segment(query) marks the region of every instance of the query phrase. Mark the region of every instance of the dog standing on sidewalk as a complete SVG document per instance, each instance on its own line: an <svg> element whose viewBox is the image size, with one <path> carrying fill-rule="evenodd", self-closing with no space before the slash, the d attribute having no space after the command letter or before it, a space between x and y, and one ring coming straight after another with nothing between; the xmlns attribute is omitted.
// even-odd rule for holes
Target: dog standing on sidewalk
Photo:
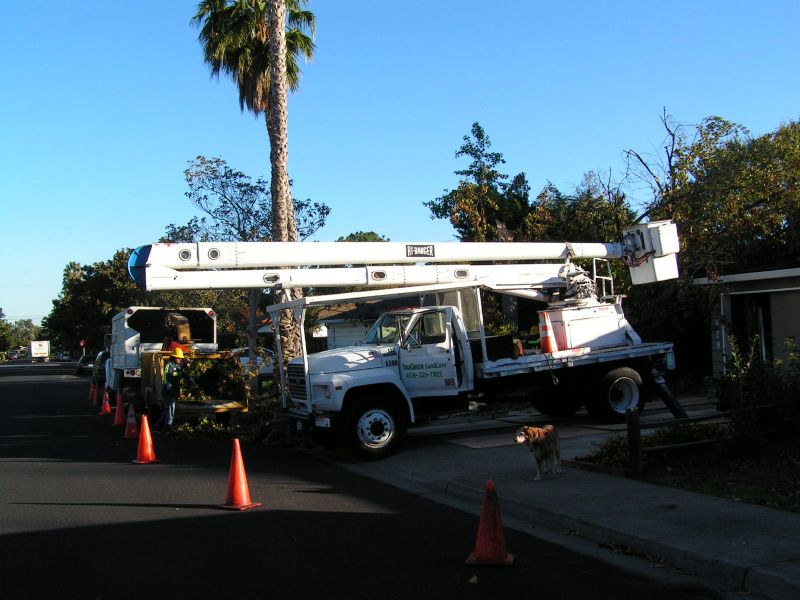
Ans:
<svg viewBox="0 0 800 600"><path fill-rule="evenodd" d="M549 424L542 427L523 426L519 428L515 436L515 443L527 445L534 458L535 481L541 480L543 473L559 474L563 472L561 467L560 448L559 436L554 426Z"/></svg>

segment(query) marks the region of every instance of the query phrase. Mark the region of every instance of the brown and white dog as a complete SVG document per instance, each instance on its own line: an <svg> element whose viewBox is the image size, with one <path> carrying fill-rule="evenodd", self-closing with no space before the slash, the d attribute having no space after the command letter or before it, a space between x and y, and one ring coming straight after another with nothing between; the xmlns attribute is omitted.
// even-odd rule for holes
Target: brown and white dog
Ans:
<svg viewBox="0 0 800 600"><path fill-rule="evenodd" d="M559 435L553 425L546 425L542 427L523 426L518 429L514 441L519 444L526 444L533 455L535 472L534 480L541 480L543 473L559 474L563 472L561 466Z"/></svg>

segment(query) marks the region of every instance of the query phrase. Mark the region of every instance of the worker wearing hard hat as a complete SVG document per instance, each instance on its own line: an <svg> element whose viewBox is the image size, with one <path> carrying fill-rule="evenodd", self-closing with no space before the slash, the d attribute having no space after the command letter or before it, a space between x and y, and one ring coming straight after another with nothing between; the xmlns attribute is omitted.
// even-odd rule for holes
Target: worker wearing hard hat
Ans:
<svg viewBox="0 0 800 600"><path fill-rule="evenodd" d="M178 347L173 350L167 362L164 366L162 384L162 395L163 401L162 412L154 427L156 431L171 431L174 423L176 403L179 397L182 383L187 377L184 361L185 357L182 349Z"/></svg>

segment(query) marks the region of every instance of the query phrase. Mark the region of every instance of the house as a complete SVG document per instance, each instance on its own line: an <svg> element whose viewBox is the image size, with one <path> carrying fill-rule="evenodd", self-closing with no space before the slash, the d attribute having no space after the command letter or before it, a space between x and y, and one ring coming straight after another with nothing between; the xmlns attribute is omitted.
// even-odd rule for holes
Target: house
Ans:
<svg viewBox="0 0 800 600"><path fill-rule="evenodd" d="M717 325L712 333L712 352L713 370L715 374L724 374L726 362L731 353L729 336L733 335L742 351L748 352L754 342L757 353L764 361L787 360L790 345L800 341L800 267L719 276L716 280L698 278L693 281L697 285L718 285L720 300L715 319Z"/></svg>

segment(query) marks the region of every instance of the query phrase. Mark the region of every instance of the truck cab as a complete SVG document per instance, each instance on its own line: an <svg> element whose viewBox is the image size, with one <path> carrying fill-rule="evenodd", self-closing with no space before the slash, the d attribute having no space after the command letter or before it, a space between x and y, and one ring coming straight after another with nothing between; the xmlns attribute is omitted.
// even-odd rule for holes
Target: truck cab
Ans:
<svg viewBox="0 0 800 600"><path fill-rule="evenodd" d="M382 454L402 436L407 426L415 421L417 413L439 400L454 398L473 389L473 365L465 328L458 308L450 305L390 311L382 314L359 345L325 351L293 359L288 365L289 410L313 429L343 429L359 438L354 442L367 454Z"/></svg>

